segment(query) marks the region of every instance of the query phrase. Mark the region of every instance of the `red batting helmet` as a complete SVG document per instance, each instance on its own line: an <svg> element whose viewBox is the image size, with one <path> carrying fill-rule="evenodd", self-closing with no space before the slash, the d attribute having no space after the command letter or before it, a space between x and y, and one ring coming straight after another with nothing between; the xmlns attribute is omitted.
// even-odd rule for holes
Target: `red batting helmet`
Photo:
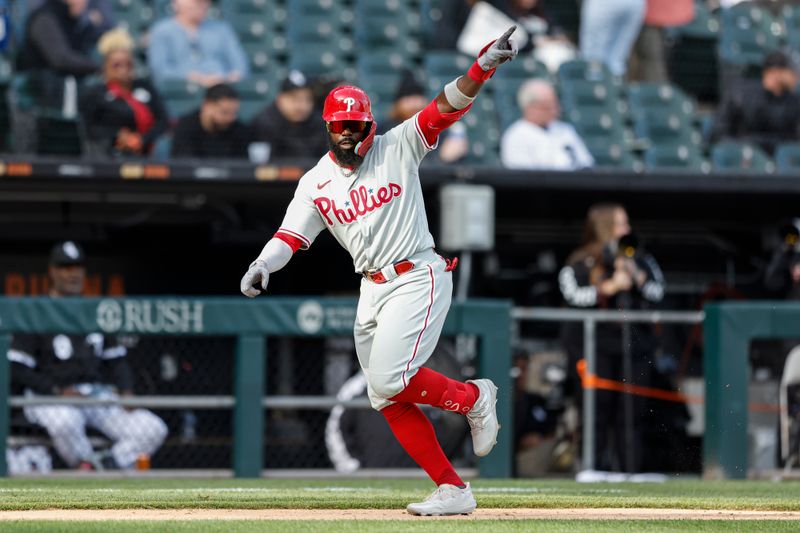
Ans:
<svg viewBox="0 0 800 533"><path fill-rule="evenodd" d="M354 86L340 86L332 90L326 98L324 105L322 116L325 122L329 122L351 120L373 122L374 120L371 111L371 106L369 98L363 90Z"/></svg>

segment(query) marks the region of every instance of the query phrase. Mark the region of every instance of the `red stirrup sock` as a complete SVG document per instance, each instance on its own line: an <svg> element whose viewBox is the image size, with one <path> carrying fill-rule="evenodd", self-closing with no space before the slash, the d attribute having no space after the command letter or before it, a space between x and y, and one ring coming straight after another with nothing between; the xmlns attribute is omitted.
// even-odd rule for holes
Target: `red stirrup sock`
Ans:
<svg viewBox="0 0 800 533"><path fill-rule="evenodd" d="M409 455L429 476L437 485L450 484L461 487L466 486L444 454L437 439L433 426L418 406L408 403L395 403L381 410L395 436L404 449Z"/></svg>
<svg viewBox="0 0 800 533"><path fill-rule="evenodd" d="M473 407L479 395L478 388L473 384L456 381L430 369L422 367L410 381L405 389L390 399L391 401L431 405L446 410L466 415Z"/></svg>

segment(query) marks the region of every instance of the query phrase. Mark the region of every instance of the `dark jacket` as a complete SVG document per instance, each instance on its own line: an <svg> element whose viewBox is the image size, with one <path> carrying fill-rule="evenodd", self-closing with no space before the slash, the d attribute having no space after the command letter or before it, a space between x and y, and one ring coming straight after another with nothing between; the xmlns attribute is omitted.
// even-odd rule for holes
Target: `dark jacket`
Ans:
<svg viewBox="0 0 800 533"><path fill-rule="evenodd" d="M61 390L80 383L111 383L122 391L131 391L133 387L133 376L126 360L127 350L124 346L116 344L115 339L98 333L94 333L86 336L55 334L42 335L22 334L14 335L8 357L11 364L11 380L12 390L16 395L27 389L43 394L56 394Z"/></svg>
<svg viewBox="0 0 800 533"><path fill-rule="evenodd" d="M315 111L306 121L298 123L288 121L273 103L254 118L251 124L256 141L269 143L271 147L270 159L299 158L311 158L318 159L328 150L326 125Z"/></svg>
<svg viewBox="0 0 800 533"><path fill-rule="evenodd" d="M48 0L30 14L27 20L24 42L17 60L17 68L21 71L51 70L61 75L71 75L80 76L95 72L99 65L92 59L91 55L99 36L92 26L81 23L80 19L71 17L65 3L60 0Z"/></svg>
<svg viewBox="0 0 800 533"><path fill-rule="evenodd" d="M125 100L116 96L108 90L106 84L102 83L86 89L81 99L81 115L84 122L89 140L99 145L105 153L113 153L115 140L119 131L124 128L137 131L133 110ZM131 93L135 99L147 105L153 115L155 122L151 128L142 135L145 152L149 152L150 148L157 137L168 129L168 114L158 93L148 80L138 79L133 82Z"/></svg>
<svg viewBox="0 0 800 533"><path fill-rule="evenodd" d="M714 130L714 141L728 138L739 139L755 143L768 152L773 153L777 144L797 140L800 121L800 96L795 92L786 92L779 97L764 89L761 80L746 80L740 84L722 104L719 109Z"/></svg>
<svg viewBox="0 0 800 533"><path fill-rule="evenodd" d="M174 132L171 153L171 157L224 158L248 158L248 146L252 141L252 133L250 128L237 120L227 130L210 133L203 129L200 119L200 109L180 118Z"/></svg>
<svg viewBox="0 0 800 533"><path fill-rule="evenodd" d="M765 274L765 287L774 297L783 298L790 300L800 300L800 284L794 283L791 277L791 268L800 261L800 254L793 249L782 248L775 251L767 267Z"/></svg>
<svg viewBox="0 0 800 533"><path fill-rule="evenodd" d="M646 309L659 302L664 298L665 280L658 264L650 254L640 252L634 257L637 267L646 274L646 280L640 289L634 284L630 291L621 292L611 297L603 297L589 280L594 266L592 257L566 265L559 273L559 285L565 301L571 307L590 309ZM596 341L597 353L621 353L621 334L621 323L603 323L596 326ZM565 342L570 353L581 353L583 348L582 323L573 323L564 327ZM648 325L632 324L633 340L642 350L646 350L651 343ZM602 280L609 279L613 274L613 257L607 257Z"/></svg>

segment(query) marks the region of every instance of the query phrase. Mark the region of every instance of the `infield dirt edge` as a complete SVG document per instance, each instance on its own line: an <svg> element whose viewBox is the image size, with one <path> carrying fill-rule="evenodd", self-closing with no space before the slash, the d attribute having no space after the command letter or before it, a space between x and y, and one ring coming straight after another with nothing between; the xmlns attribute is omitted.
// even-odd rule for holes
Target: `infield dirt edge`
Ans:
<svg viewBox="0 0 800 533"><path fill-rule="evenodd" d="M176 521L209 520L432 520L585 520L800 520L800 512L779 511L714 510L625 508L555 509L536 509L510 508L506 509L479 509L469 516L435 517L415 517L402 510L386 509L312 509L146 509L80 510L62 510L0 511L0 521L23 520L97 521L115 520Z"/></svg>

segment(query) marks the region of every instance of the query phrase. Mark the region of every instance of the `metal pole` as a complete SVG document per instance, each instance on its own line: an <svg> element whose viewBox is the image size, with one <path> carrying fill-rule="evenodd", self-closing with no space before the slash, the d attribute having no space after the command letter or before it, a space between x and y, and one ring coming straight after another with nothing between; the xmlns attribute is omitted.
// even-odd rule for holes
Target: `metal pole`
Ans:
<svg viewBox="0 0 800 533"><path fill-rule="evenodd" d="M633 396L630 394L622 394L624 415L624 435L625 449L621 450L618 443L617 447L624 459L624 469L629 473L634 473L637 463L637 456L638 452L634 437L634 415ZM633 369L632 336L631 323L623 318L622 331L623 377L623 381L629 385L633 383Z"/></svg>
<svg viewBox="0 0 800 533"><path fill-rule="evenodd" d="M455 300L458 302L462 302L466 301L468 295L472 266L472 251L463 251L461 255L458 269L459 273L458 283L456 291L456 296Z"/></svg>
<svg viewBox="0 0 800 533"><path fill-rule="evenodd" d="M594 458L595 446L595 414L596 392L594 388L590 387L583 390L583 459L582 461L584 470L593 470L595 466ZM595 328L596 324L593 318L586 317L583 322L583 331L584 357L586 361L586 372L591 375L594 375L596 371L596 349Z"/></svg>
<svg viewBox="0 0 800 533"><path fill-rule="evenodd" d="M7 355L10 348L11 340L11 335L0 332L0 477L8 476L6 457L7 438L9 433L10 415L9 417L10 407L8 403L10 378L10 366Z"/></svg>
<svg viewBox="0 0 800 533"><path fill-rule="evenodd" d="M234 433L233 466L235 477L255 478L260 476L263 465L264 411L262 407L262 398L265 392L266 340L262 335L240 335L237 340L234 385L235 394L234 419Z"/></svg>

